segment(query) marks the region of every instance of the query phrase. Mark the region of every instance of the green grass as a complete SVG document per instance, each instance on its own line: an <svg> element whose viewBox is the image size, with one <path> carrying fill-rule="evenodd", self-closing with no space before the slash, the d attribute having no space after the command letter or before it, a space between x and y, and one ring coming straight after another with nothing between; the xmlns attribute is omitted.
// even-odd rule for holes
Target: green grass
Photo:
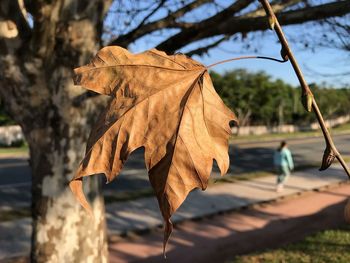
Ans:
<svg viewBox="0 0 350 263"><path fill-rule="evenodd" d="M278 249L264 251L264 252L240 256L235 257L230 263L278 263L282 262L293 263L304 263L308 262L317 263L326 263L330 262L345 263L350 262L350 226L348 225L338 229L326 230L307 237L301 241L284 246Z"/></svg>
<svg viewBox="0 0 350 263"><path fill-rule="evenodd" d="M155 196L154 192L152 188L149 188L145 189L132 191L128 191L118 192L113 193L113 195L105 195L105 199L104 197L106 203L120 202L134 200L141 198L153 196Z"/></svg>
<svg viewBox="0 0 350 263"><path fill-rule="evenodd" d="M18 208L18 210L1 211L0 214L0 222L16 220L21 218L30 217L31 215L31 213L30 208Z"/></svg>
<svg viewBox="0 0 350 263"><path fill-rule="evenodd" d="M230 140L235 141L258 141L256 140L262 141L260 140L266 141L271 140L297 138L312 137L321 136L322 134L321 132L315 131L305 132L285 133L277 133L258 135L245 135L231 136Z"/></svg>
<svg viewBox="0 0 350 263"><path fill-rule="evenodd" d="M1 156L2 155L20 155L29 154L29 149L27 145L24 145L20 147L1 147L0 150L0 158Z"/></svg>
<svg viewBox="0 0 350 263"><path fill-rule="evenodd" d="M322 133L320 129L316 131L303 131L291 133L277 133L258 135L247 135L231 136L230 140L234 142L241 141L255 141L257 140L262 141L282 139L304 138L305 137L315 137L322 136ZM346 123L330 129L331 134L334 135L343 133L348 132L350 132L350 123Z"/></svg>
<svg viewBox="0 0 350 263"><path fill-rule="evenodd" d="M350 123L347 123L340 125L332 129L332 131L338 132L345 131L350 131Z"/></svg>
<svg viewBox="0 0 350 263"><path fill-rule="evenodd" d="M270 140L279 139L301 138L305 137L309 137L322 136L321 130L317 131L298 132L292 133L278 133L262 135L256 135L238 136L233 136L229 139L233 141L233 142L242 141ZM20 155L29 154L29 149L27 143L19 147L0 147L0 158L2 154L3 155ZM332 134L337 134L346 132L350 132L350 123L346 123L336 127L331 130Z"/></svg>
<svg viewBox="0 0 350 263"><path fill-rule="evenodd" d="M235 183L241 181L245 181L263 177L270 176L276 176L276 172L272 170L268 171L248 172L244 173L231 175L226 175L222 177L216 178L210 178L209 181L209 185L212 185L220 183ZM293 175L293 172L301 171L312 168L319 168L319 167L321 163L311 163L307 164L296 166L292 173ZM350 160L350 158L343 157L345 161Z"/></svg>
<svg viewBox="0 0 350 263"><path fill-rule="evenodd" d="M209 181L209 186L223 183L236 183L240 181L245 181L263 177L275 175L272 171L264 171L260 172L252 172L235 175L226 175L222 177L214 178L210 178Z"/></svg>

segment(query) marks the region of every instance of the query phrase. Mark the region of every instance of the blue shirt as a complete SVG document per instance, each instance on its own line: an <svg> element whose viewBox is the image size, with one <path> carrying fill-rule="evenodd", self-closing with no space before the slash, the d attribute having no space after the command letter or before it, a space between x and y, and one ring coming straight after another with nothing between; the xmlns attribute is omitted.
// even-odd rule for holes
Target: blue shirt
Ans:
<svg viewBox="0 0 350 263"><path fill-rule="evenodd" d="M280 151L276 151L274 155L274 165L278 167L286 167L293 171L294 167L294 164L290 150L288 148L284 148Z"/></svg>

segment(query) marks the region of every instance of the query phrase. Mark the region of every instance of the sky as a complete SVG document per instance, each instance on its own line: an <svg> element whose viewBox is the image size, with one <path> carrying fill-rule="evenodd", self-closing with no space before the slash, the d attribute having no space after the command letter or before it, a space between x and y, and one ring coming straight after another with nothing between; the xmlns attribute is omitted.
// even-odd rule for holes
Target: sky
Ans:
<svg viewBox="0 0 350 263"><path fill-rule="evenodd" d="M282 27L289 41L293 52L304 74L305 78L308 83L319 83L326 82L328 86L341 87L347 86L350 87L350 74L342 74L347 72L350 73L350 52L346 52L336 48L324 48L312 46L306 47L300 42L304 42L305 35L310 34L314 36L323 34L324 28L316 27L311 23L306 23L301 26L299 25ZM243 41L239 35L233 40L228 41L221 44L217 47L210 50L207 55L192 57L205 65L213 64L218 61L230 58L248 55L256 55L273 57L280 59L280 51L281 47L274 31L268 30L263 32L257 32L254 38L249 41ZM299 84L298 80L289 61L283 64L270 61L253 59L255 60L243 60L226 63L212 69L220 73L240 68L244 68L252 72L264 71L276 79L279 78L294 86ZM137 53L152 48L169 36L176 33L177 31L165 30L167 31L158 32L150 37L145 37L138 40L129 47L130 51ZM215 14L215 9L207 8L196 10L183 18L187 23L192 20L197 21ZM190 44L179 51L183 52L189 51L198 47L203 42ZM154 15L150 20L156 20L166 15L160 12ZM110 23L121 25L125 24L124 20L117 22L113 16ZM223 6L229 5L232 1L222 0L216 0ZM131 28L137 24L136 16L125 29L131 26ZM251 44L249 48L246 47L247 43ZM328 1L325 0L320 0L319 3ZM350 19L350 15L344 18L345 19ZM124 30L119 27L120 33ZM253 34L248 34L248 38Z"/></svg>
<svg viewBox="0 0 350 263"><path fill-rule="evenodd" d="M318 47L314 48L310 47L305 47L294 41L290 41L290 46L307 82L320 84L324 82L329 86L333 86L337 88L350 86L350 74L344 74L350 72L350 53L337 48L332 48ZM253 55L266 56L280 59L280 51L281 47L275 32L270 30L263 33L258 34L257 39L251 41L252 48L246 50L242 41L238 39L233 41L227 41L212 49L206 55L200 56L193 56L193 58L205 65L209 65L219 61L231 58L249 55ZM275 79L281 79L294 86L299 86L298 80L289 61L285 63L279 63L272 61L256 59L249 59L230 62L216 66L212 69L220 73L240 68L244 68L252 72L264 71L270 75ZM136 52L141 52L155 46L154 42L147 39L142 39L131 46L131 51ZM299 30L298 26L290 26L284 28L287 39L295 39ZM189 48L185 48L181 51L187 51L199 45L193 44Z"/></svg>
<svg viewBox="0 0 350 263"><path fill-rule="evenodd" d="M350 72L350 52L346 52L339 49L321 48L316 48L314 52L311 48L301 48L296 45L293 48L293 41L290 45L305 78L308 83L320 83L325 82L329 85L337 87L350 85L350 74L340 74ZM294 72L290 62L282 63L278 63L271 61L254 59L252 60L243 60L235 61L219 65L213 69L219 73L240 68L244 68L255 72L260 71L264 71L275 78L279 78L290 84L297 86L299 82ZM269 37L262 39L261 48L258 52L245 52L230 54L228 50L237 50L237 45L231 42L224 43L218 47L213 49L205 56L199 57L193 57L206 65L214 63L221 60L244 55L256 55L273 57L280 59L280 44L276 43L277 37L273 40ZM275 32L268 31L271 35L273 36Z"/></svg>

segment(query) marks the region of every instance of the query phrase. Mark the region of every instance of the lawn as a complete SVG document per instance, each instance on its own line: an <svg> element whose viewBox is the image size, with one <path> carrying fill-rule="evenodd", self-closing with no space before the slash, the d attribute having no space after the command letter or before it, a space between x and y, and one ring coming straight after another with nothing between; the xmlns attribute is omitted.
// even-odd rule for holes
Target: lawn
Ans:
<svg viewBox="0 0 350 263"><path fill-rule="evenodd" d="M283 139L303 138L312 137L317 137L322 136L322 133L320 129L319 129L315 131L303 131L291 133L275 133L259 135L242 135L236 136L232 135L230 139L234 142L241 141L243 142L248 141L246 142L255 141L265 141ZM350 123L347 123L334 127L330 129L331 134L334 135L346 133L350 132Z"/></svg>
<svg viewBox="0 0 350 263"><path fill-rule="evenodd" d="M340 125L332 129L332 130L336 132L349 131L350 129L350 123L347 123Z"/></svg>
<svg viewBox="0 0 350 263"><path fill-rule="evenodd" d="M262 135L258 135L238 136L239 137L233 136L231 138L232 142L237 142L241 141L243 142L248 141L246 142L255 141L264 141L282 139L301 138L310 137L323 136L320 130L316 131L299 132L291 133L278 133ZM13 156L20 155L24 155L29 154L28 144L26 144L20 147L0 147L0 156L15 155ZM339 134L343 133L350 132L350 123L347 123L332 129L332 134Z"/></svg>
<svg viewBox="0 0 350 263"><path fill-rule="evenodd" d="M308 262L317 263L326 263L330 262L341 263L345 263L350 262L350 225L338 229L326 230L307 237L299 242L290 244L274 250L269 250L259 253L255 253L247 255L239 256L228 262L233 263L279 263L283 262L292 263L304 263Z"/></svg>
<svg viewBox="0 0 350 263"><path fill-rule="evenodd" d="M23 145L25 146L17 147L0 147L0 158L1 156L10 155L25 155L29 153L29 149L27 145Z"/></svg>

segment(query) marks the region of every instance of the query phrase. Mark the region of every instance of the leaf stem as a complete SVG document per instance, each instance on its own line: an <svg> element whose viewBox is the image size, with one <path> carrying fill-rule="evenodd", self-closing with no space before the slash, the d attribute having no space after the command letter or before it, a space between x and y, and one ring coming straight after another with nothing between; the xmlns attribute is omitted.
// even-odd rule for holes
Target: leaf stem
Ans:
<svg viewBox="0 0 350 263"><path fill-rule="evenodd" d="M261 3L265 11L269 18L269 21L273 21L273 27L281 43L282 49L281 53L286 54L289 59L298 78L301 86L302 91L302 95L312 95L312 108L320 125L323 134L327 145L331 148L337 159L340 163L350 179L350 170L343 158L336 148L331 136L326 126L322 115L319 109L315 99L312 94L311 90L306 82L301 70L290 48L287 40L284 34L277 18L274 13L268 0L259 0Z"/></svg>
<svg viewBox="0 0 350 263"><path fill-rule="evenodd" d="M205 67L208 69L220 64L221 64L233 61L247 59L260 59L271 60L277 62L282 63L286 62L286 60L282 60L274 58L263 56L240 56L242 57L238 57L224 60L216 62L216 63L211 64Z"/></svg>

